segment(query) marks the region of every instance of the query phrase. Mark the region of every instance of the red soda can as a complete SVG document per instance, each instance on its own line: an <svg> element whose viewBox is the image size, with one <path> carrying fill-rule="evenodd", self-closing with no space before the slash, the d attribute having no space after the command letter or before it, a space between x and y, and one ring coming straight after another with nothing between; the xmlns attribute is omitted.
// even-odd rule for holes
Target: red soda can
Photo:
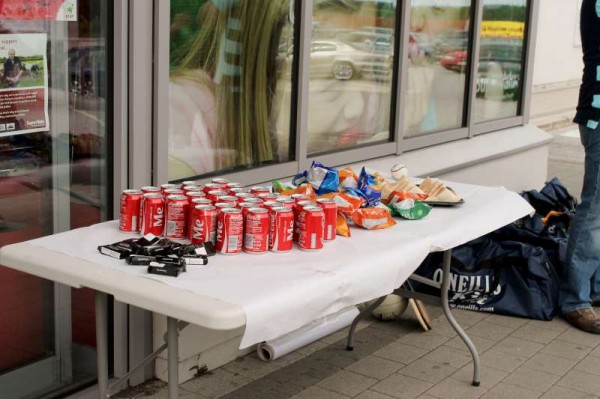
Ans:
<svg viewBox="0 0 600 399"><path fill-rule="evenodd" d="M163 190L163 193L165 197L167 197L171 195L184 195L184 191L181 189L173 188L169 188L171 189L167 189Z"/></svg>
<svg viewBox="0 0 600 399"><path fill-rule="evenodd" d="M185 195L188 199L188 202L190 202L190 204L193 199L203 198L206 199L206 195L204 192L200 191L190 191L185 194ZM209 200L208 200L209 202L211 201Z"/></svg>
<svg viewBox="0 0 600 399"><path fill-rule="evenodd" d="M248 198L244 198L243 201L244 202L252 203L256 205L256 207L264 207L264 204L262 200L258 198L254 197L250 197Z"/></svg>
<svg viewBox="0 0 600 399"><path fill-rule="evenodd" d="M188 186L202 186L195 181L184 181L181 183L183 187Z"/></svg>
<svg viewBox="0 0 600 399"><path fill-rule="evenodd" d="M282 206L292 209L293 208L295 204L295 200L289 197L279 197L276 201L283 205Z"/></svg>
<svg viewBox="0 0 600 399"><path fill-rule="evenodd" d="M139 219L140 215L143 197L144 193L140 190L128 190L123 190L120 201L120 216L119 229L128 232L139 232L141 228L141 224Z"/></svg>
<svg viewBox="0 0 600 399"><path fill-rule="evenodd" d="M304 206L309 206L314 204L309 200L300 200L302 201L297 201L293 206L292 208L294 216L294 229L293 240L294 242L298 242L300 228L299 227L299 220L300 214Z"/></svg>
<svg viewBox="0 0 600 399"><path fill-rule="evenodd" d="M238 198L234 196L226 195L224 196L219 196L218 198L218 202L221 203L227 203L231 204L235 207L237 207L238 203Z"/></svg>
<svg viewBox="0 0 600 399"><path fill-rule="evenodd" d="M189 204L186 196L180 195L171 195L167 197L165 204L165 216L166 222L165 237L169 238L182 239L187 238L188 232L187 224L188 222L188 214Z"/></svg>
<svg viewBox="0 0 600 399"><path fill-rule="evenodd" d="M238 254L242 252L242 245L244 232L243 225L243 216L240 209L234 208L227 208L220 211L217 216L216 251L223 254Z"/></svg>
<svg viewBox="0 0 600 399"><path fill-rule="evenodd" d="M337 205L333 199L322 198L317 200L318 206L322 208L325 216L324 223L324 233L323 238L325 241L329 241L334 240L336 236L337 220Z"/></svg>
<svg viewBox="0 0 600 399"><path fill-rule="evenodd" d="M223 189L227 189L230 182L229 180L222 178L214 178L211 180L212 184L216 184L220 186Z"/></svg>
<svg viewBox="0 0 600 399"><path fill-rule="evenodd" d="M160 187L162 192L163 192L164 194L165 190L172 189L179 189L180 187L180 185L176 184L172 184L168 183L170 184L162 184Z"/></svg>
<svg viewBox="0 0 600 399"><path fill-rule="evenodd" d="M279 197L279 195L275 193L260 193L256 195L256 196L266 202L267 201L276 201Z"/></svg>
<svg viewBox="0 0 600 399"><path fill-rule="evenodd" d="M269 248L269 241L270 221L269 210L262 208L250 208L247 212L244 221L245 225L244 230L244 243L243 247L244 251L253 254L266 253Z"/></svg>
<svg viewBox="0 0 600 399"><path fill-rule="evenodd" d="M263 193L271 193L271 189L269 187L261 186L253 186L255 187L251 187L250 192L251 194L256 195Z"/></svg>
<svg viewBox="0 0 600 399"><path fill-rule="evenodd" d="M281 207L282 205L282 204L276 201L267 201L263 203L263 206L268 209L276 207Z"/></svg>
<svg viewBox="0 0 600 399"><path fill-rule="evenodd" d="M308 251L319 250L323 248L323 236L325 215L321 207L316 206L306 206L301 211L299 219L299 238L298 242L300 249Z"/></svg>
<svg viewBox="0 0 600 399"><path fill-rule="evenodd" d="M193 197L188 197L188 199L191 198L190 205L190 206L205 205L212 205L212 201L211 201L205 197L195 197L191 196Z"/></svg>
<svg viewBox="0 0 600 399"><path fill-rule="evenodd" d="M229 194L230 195L234 196L239 193L251 195L251 194L245 192L245 189L241 187L232 187L227 189Z"/></svg>
<svg viewBox="0 0 600 399"><path fill-rule="evenodd" d="M204 186L203 191L207 194L211 191L219 190L223 190L222 189L221 185L212 183L208 183Z"/></svg>
<svg viewBox="0 0 600 399"><path fill-rule="evenodd" d="M270 216L269 248L270 251L277 252L286 252L291 251L293 244L294 218L292 209L285 207L277 207L271 209Z"/></svg>
<svg viewBox="0 0 600 399"><path fill-rule="evenodd" d="M190 210L190 220L189 224L188 237L191 241L192 245L208 242L212 242L215 243L216 239L217 209L211 205L197 205Z"/></svg>
<svg viewBox="0 0 600 399"><path fill-rule="evenodd" d="M257 208L256 204L245 202L243 202L238 204L238 208L242 210L242 213L244 216L245 217L249 210L253 208Z"/></svg>
<svg viewBox="0 0 600 399"><path fill-rule="evenodd" d="M141 188L141 190L144 194L149 193L162 193L162 191L160 187L152 186L145 186Z"/></svg>
<svg viewBox="0 0 600 399"><path fill-rule="evenodd" d="M295 202L306 201L310 201L311 199L310 197L304 194L295 194L291 195L291 198L295 200Z"/></svg>
<svg viewBox="0 0 600 399"><path fill-rule="evenodd" d="M207 193L206 192L206 197L212 201L213 201L213 203L217 202L218 198L224 196L228 195L227 194L225 191L219 190L212 190Z"/></svg>
<svg viewBox="0 0 600 399"><path fill-rule="evenodd" d="M142 204L141 223L141 235L151 234L158 236L163 236L164 226L165 200L161 193L149 193L144 195Z"/></svg>
<svg viewBox="0 0 600 399"><path fill-rule="evenodd" d="M226 186L228 189L237 188L243 188L242 184L237 182L230 182L226 184Z"/></svg>
<svg viewBox="0 0 600 399"><path fill-rule="evenodd" d="M183 186L182 191L183 189L184 195L186 195L190 192L201 192L203 193L202 187L200 187L193 185L194 186L186 185L188 186Z"/></svg>
<svg viewBox="0 0 600 399"><path fill-rule="evenodd" d="M233 209L237 207L235 206L230 203L224 203L218 202L213 205L217 208L217 213L219 213L224 209Z"/></svg>
<svg viewBox="0 0 600 399"><path fill-rule="evenodd" d="M233 194L233 195L242 200L244 200L250 198L255 198L255 196L253 194L245 192L240 192ZM261 201L262 203L262 200Z"/></svg>

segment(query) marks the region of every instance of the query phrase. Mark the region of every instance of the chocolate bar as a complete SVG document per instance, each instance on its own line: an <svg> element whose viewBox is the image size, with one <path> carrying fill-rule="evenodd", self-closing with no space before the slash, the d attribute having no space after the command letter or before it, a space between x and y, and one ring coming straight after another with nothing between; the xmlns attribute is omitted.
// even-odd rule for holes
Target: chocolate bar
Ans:
<svg viewBox="0 0 600 399"><path fill-rule="evenodd" d="M151 274L161 275L166 276L177 277L183 272L183 268L181 267L168 267L151 265L149 266L148 267L148 273Z"/></svg>

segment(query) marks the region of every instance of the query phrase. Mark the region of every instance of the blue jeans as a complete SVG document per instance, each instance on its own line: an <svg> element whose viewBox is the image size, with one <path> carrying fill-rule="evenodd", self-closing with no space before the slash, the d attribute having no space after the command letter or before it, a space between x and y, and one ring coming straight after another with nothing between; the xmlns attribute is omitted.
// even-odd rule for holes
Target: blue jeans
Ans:
<svg viewBox="0 0 600 399"><path fill-rule="evenodd" d="M560 288L559 303L564 314L578 309L591 308L591 302L600 299L600 127L593 130L581 125L580 130L581 141L585 150L585 170L581 203L578 207L570 229L567 250L567 257Z"/></svg>

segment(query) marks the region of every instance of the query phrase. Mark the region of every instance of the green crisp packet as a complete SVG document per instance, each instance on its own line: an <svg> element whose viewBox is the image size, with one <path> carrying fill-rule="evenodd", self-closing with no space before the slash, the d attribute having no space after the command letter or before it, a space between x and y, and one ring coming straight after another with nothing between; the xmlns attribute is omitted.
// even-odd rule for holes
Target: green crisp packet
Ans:
<svg viewBox="0 0 600 399"><path fill-rule="evenodd" d="M392 216L398 216L410 220L417 220L425 218L431 211L432 207L420 201L412 199L407 199L402 201L391 204L389 206Z"/></svg>
<svg viewBox="0 0 600 399"><path fill-rule="evenodd" d="M279 181L277 180L273 180L272 183L273 192L276 193L280 193L283 191L289 190L293 189L293 187L284 185Z"/></svg>

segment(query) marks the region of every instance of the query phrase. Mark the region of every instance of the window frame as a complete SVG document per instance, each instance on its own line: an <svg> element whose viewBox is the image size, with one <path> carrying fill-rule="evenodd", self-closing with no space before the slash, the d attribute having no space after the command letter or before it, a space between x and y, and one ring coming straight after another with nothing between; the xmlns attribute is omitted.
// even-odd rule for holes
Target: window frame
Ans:
<svg viewBox="0 0 600 399"><path fill-rule="evenodd" d="M469 54L463 123L463 127L405 138L403 123L407 101L406 85L408 77L408 63L402 61L407 59L410 23L411 0L398 0L396 7L396 21L394 66L392 88L392 103L393 111L390 120L390 141L351 147L313 156L307 155L307 133L313 12L314 0L292 1L295 8L295 70L293 84L296 91L295 102L291 103L296 115L290 125L290 143L295 143L294 160L275 164L231 171L218 171L207 175L193 176L175 181L195 179L206 181L215 176L224 176L244 184L252 184L295 175L307 169L313 161L317 160L327 165L336 166L387 156L395 155L457 140L473 138L479 135L526 124L529 120L533 67L539 0L527 0L527 13L524 43L520 96L517 116L475 123L474 111L477 69L481 39L480 35L483 13L483 0L471 0L471 29L469 33ZM150 118L152 129L152 149L150 155L152 167L152 180L155 185L168 181L168 156L169 102L169 36L170 2L154 0L153 79L153 111Z"/></svg>

